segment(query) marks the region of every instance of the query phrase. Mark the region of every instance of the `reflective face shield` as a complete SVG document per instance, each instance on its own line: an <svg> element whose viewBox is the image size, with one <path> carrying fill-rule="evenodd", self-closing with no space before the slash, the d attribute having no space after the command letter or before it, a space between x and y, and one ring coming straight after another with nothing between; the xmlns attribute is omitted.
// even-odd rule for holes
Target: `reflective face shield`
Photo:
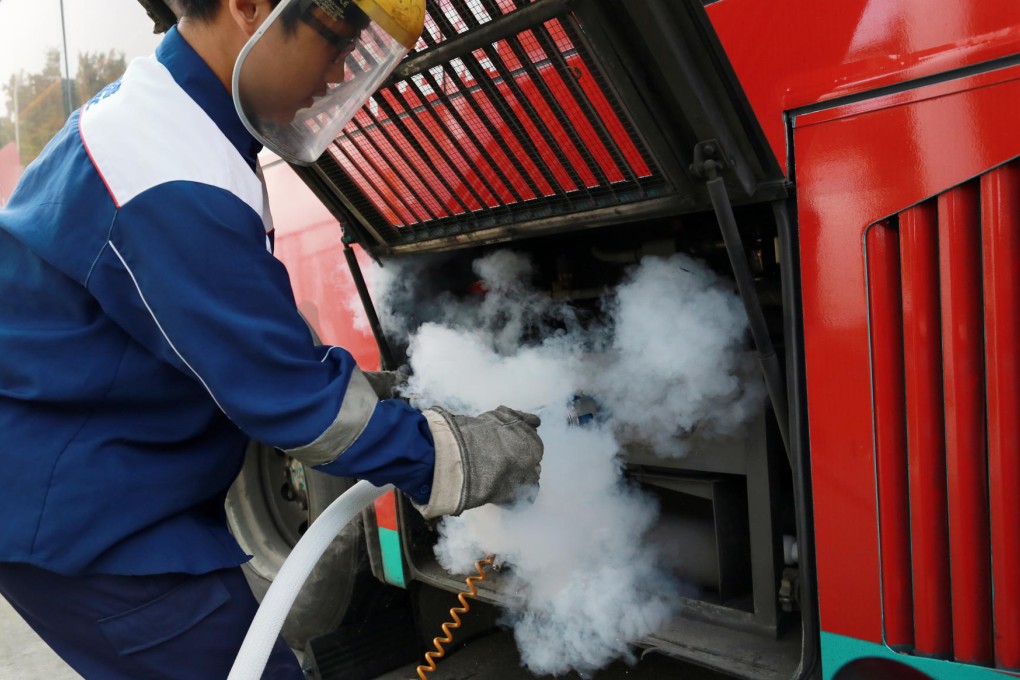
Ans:
<svg viewBox="0 0 1020 680"><path fill-rule="evenodd" d="M424 24L425 0L282 0L243 47L233 70L233 100L244 125L259 141L285 159L299 164L313 164L416 43Z"/></svg>

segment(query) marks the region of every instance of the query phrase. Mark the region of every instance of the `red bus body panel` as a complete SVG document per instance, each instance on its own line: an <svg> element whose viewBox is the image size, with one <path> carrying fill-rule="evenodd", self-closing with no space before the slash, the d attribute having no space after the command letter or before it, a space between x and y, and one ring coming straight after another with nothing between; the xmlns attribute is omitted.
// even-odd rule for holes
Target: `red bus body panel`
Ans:
<svg viewBox="0 0 1020 680"><path fill-rule="evenodd" d="M868 269L868 287L872 312L871 323L872 355L875 377L873 388L874 395L876 466L879 478L878 493L880 531L882 596L884 605L886 640L891 645L914 645L912 564L910 544L902 538L909 535L909 495L907 467L904 463L907 454L905 384L903 345L903 306L902 302L899 240L884 224L867 232L867 248L870 258Z"/></svg>
<svg viewBox="0 0 1020 680"><path fill-rule="evenodd" d="M901 262L904 320L904 353L906 384L907 429L912 569L914 604L915 646L921 653L938 658L950 658L952 651L949 563L948 533L944 522L934 522L929 518L946 516L946 486L940 333L937 222L934 206L929 201L903 211L900 222Z"/></svg>
<svg viewBox="0 0 1020 680"><path fill-rule="evenodd" d="M939 196L940 275L943 330L942 342L945 356L944 380L947 500L949 521L949 553L953 558L951 564L954 658L968 663L989 664L993 662L988 492L985 439L984 384L984 340L982 323L981 220L978 183L972 182Z"/></svg>
<svg viewBox="0 0 1020 680"><path fill-rule="evenodd" d="M995 657L997 665L1012 668L1020 667L1020 541L1017 536L1020 525L1020 503L1017 498L1020 487L1020 358L1016 349L1020 346L1020 277L1017 273L1017 264L1020 260L1020 169L1014 165L998 169L982 178L982 193L986 208L984 223L984 293L989 309L985 316L986 350L990 358L987 367L988 430L989 463L988 468L991 526Z"/></svg>
<svg viewBox="0 0 1020 680"><path fill-rule="evenodd" d="M782 113L826 101L1006 57L1020 52L1020 4L1007 0L844 0L822 3L812 0L780 0L765 3L752 0L723 0L707 6L712 22L782 168L788 166L786 128Z"/></svg>
<svg viewBox="0 0 1020 680"><path fill-rule="evenodd" d="M906 470L892 488L880 489L891 508L883 516L882 542L899 547L880 557L876 489L876 448L905 446L895 432L882 432L877 411L896 394L896 357L885 356L894 386L889 394L870 384L868 294L863 245L868 225L932 197L1020 154L1015 114L1020 95L1015 67L938 83L939 75L1001 60L1020 54L1020 4L1011 1L905 0L858 0L821 4L807 0L758 3L745 0L721 0L705 8L781 166L795 173L800 224L809 424L822 630L876 642L912 644L911 593L905 589L911 563L902 532L907 528ZM1003 559L994 564L995 654L1000 666L1018 668L1020 575L1016 540L1007 541L1006 526L1020 527L1018 428L1020 379L1015 352L998 352L1003 367L988 366L989 419L996 419L989 469L993 551ZM1001 212L1010 223L997 227L997 253L985 252L984 288L1003 299L998 317L984 320L991 341L1017 346L1017 265L1008 274L1003 262L1016 262L1016 197L1002 198L1014 202ZM954 554L988 555L986 538L970 529L981 520L981 472L949 451L948 462L955 475L944 491L956 526L950 539ZM987 578L980 564L954 565L954 577L968 584L958 597L975 598L956 612L976 611L974 628L964 634L969 618L957 619L959 655L986 662L988 633L976 620L989 621L982 598ZM972 385L974 356L970 353L949 369L950 399L964 402L951 410L949 446L975 440ZM868 100L866 92L918 80L928 86ZM928 551L937 564L934 579L946 585L948 564ZM951 262L941 266L967 270L972 264ZM881 415L893 420L902 403ZM998 268L990 272L988 258L997 258ZM802 108L822 109L797 117ZM964 303L954 297L949 312ZM883 614L882 574L887 594ZM949 607L949 590L939 595ZM949 617L932 626L950 626ZM851 94L861 101L843 103Z"/></svg>
<svg viewBox="0 0 1020 680"><path fill-rule="evenodd" d="M298 308L319 336L322 343L339 345L350 351L363 370L379 369L379 352L360 306L355 285L344 259L340 228L337 221L288 165L283 162L266 166L265 173L275 227L275 242L274 253L287 267ZM358 248L359 262L366 268L371 260Z"/></svg>
<svg viewBox="0 0 1020 680"><path fill-rule="evenodd" d="M809 422L821 618L823 630L875 642L884 641L877 514L869 326L864 247L868 226L978 176L993 167L1020 156L1020 132L1013 112L1020 103L1020 68L1015 67L798 117L795 136L800 226ZM933 653L943 652L945 629L929 631ZM949 602L950 592L933 590L930 595ZM932 576L945 582L943 562ZM1003 410L1016 407L1007 393ZM927 549L926 558L938 561L935 549ZM931 625L949 627L949 618ZM920 483L936 485L929 477ZM1004 334L1012 333L1006 320ZM981 549L978 539L970 549Z"/></svg>

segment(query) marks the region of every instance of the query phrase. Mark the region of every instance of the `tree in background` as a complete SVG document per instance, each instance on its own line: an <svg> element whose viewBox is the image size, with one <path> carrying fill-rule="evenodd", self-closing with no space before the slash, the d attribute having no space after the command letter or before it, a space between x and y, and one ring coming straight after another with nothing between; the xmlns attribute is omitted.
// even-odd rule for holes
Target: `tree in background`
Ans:
<svg viewBox="0 0 1020 680"><path fill-rule="evenodd" d="M13 121L9 118L0 118L0 149L15 138L15 134Z"/></svg>
<svg viewBox="0 0 1020 680"><path fill-rule="evenodd" d="M123 52L119 52L111 49L108 53L80 53L78 59L78 66L75 86L76 102L72 105L76 108L86 102L107 85L121 76L127 68Z"/></svg>
<svg viewBox="0 0 1020 680"><path fill-rule="evenodd" d="M62 125L65 118L65 106L60 53L58 49L51 49L47 51L44 68L38 73L22 73L18 76L12 75L4 88L5 102L12 128L16 127L20 143L19 147L22 165L26 165L35 158L49 139Z"/></svg>
<svg viewBox="0 0 1020 680"><path fill-rule="evenodd" d="M77 77L73 83L62 77L61 52L54 48L47 51L45 65L40 72L11 77L2 87L7 112L7 117L0 117L0 148L18 136L21 163L26 166L37 156L48 141L63 125L70 112L88 100L106 85L120 77L126 68L123 52L115 51L79 54Z"/></svg>

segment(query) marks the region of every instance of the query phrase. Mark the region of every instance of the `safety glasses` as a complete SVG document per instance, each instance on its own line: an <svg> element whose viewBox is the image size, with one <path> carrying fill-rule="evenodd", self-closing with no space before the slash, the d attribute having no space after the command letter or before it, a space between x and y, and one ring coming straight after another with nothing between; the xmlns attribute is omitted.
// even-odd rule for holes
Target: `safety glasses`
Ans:
<svg viewBox="0 0 1020 680"><path fill-rule="evenodd" d="M304 8L300 16L302 21L317 32L336 52L334 59L335 63L343 60L353 49L361 32L352 37L344 37L321 21L313 12L316 5L312 4Z"/></svg>

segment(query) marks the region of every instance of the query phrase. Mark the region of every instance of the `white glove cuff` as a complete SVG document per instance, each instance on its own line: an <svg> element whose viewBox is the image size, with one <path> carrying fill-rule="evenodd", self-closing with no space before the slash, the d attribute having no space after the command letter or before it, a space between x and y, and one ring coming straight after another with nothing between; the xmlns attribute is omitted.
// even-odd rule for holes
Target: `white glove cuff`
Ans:
<svg viewBox="0 0 1020 680"><path fill-rule="evenodd" d="M465 476L462 454L458 441L445 417L440 413L431 409L423 412L431 432L435 448L435 459L432 489L428 503L424 506L414 504L426 519L430 519L442 516L459 514L462 509L462 500Z"/></svg>

